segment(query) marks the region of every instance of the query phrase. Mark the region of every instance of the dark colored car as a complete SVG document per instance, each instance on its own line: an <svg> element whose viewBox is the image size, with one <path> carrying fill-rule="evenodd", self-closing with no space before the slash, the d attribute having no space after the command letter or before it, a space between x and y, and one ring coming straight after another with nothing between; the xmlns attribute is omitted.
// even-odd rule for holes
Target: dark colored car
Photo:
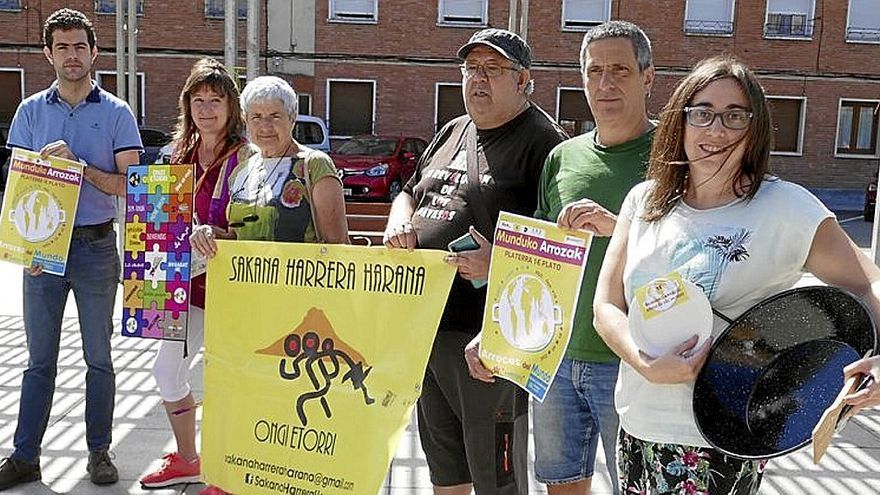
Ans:
<svg viewBox="0 0 880 495"><path fill-rule="evenodd" d="M151 164L156 163L160 153L160 149L167 144L171 142L173 136L163 131L150 128L140 128L139 130L144 150L140 160L140 164Z"/></svg>
<svg viewBox="0 0 880 495"><path fill-rule="evenodd" d="M419 158L428 144L422 139L410 137L358 136L344 143L335 151L330 154L342 177L344 194L347 199L393 201L404 185L414 172Z"/></svg>
<svg viewBox="0 0 880 495"><path fill-rule="evenodd" d="M866 222L872 222L874 219L877 189L877 181L872 181L866 186L863 216Z"/></svg>

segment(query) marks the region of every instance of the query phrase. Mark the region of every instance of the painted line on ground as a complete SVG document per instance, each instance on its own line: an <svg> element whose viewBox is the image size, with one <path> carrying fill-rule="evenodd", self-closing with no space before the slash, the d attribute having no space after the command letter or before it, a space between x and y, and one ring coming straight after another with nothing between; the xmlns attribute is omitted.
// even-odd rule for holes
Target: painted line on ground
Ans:
<svg viewBox="0 0 880 495"><path fill-rule="evenodd" d="M842 224L850 222L857 220L862 220L864 216L860 215L858 216L857 216L849 218L843 220L839 220L839 224Z"/></svg>

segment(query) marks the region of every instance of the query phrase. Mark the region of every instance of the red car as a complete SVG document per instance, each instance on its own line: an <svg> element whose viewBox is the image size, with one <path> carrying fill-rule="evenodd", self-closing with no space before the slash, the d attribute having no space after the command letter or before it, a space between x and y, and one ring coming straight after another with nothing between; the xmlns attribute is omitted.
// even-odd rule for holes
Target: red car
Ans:
<svg viewBox="0 0 880 495"><path fill-rule="evenodd" d="M343 182L343 191L346 199L359 200L372 200L393 201L404 185L414 172L419 158L428 144L422 139L410 137L370 136L359 136L351 139L330 154L339 172Z"/></svg>

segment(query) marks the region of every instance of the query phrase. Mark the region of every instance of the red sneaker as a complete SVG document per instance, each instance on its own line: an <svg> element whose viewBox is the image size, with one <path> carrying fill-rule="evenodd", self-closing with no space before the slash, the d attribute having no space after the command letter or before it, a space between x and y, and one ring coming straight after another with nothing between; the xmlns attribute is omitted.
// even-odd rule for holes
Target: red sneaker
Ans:
<svg viewBox="0 0 880 495"><path fill-rule="evenodd" d="M175 452L167 454L163 457L163 464L158 470L143 477L140 481L143 488L158 488L185 483L194 483L200 481L200 459L190 462Z"/></svg>
<svg viewBox="0 0 880 495"><path fill-rule="evenodd" d="M200 491L198 495L233 495L213 485L209 485L208 487Z"/></svg>

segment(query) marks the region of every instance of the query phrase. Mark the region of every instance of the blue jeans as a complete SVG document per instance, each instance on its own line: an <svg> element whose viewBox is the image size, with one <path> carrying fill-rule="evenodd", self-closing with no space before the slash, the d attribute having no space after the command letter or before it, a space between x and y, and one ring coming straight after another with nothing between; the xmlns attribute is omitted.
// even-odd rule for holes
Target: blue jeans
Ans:
<svg viewBox="0 0 880 495"><path fill-rule="evenodd" d="M543 403L534 402L533 420L536 458L535 463L536 478L542 483L551 484L571 483L586 479L593 475L599 437L601 436L605 457L612 483L617 494L617 478L615 456L619 419L614 406L614 391L618 375L619 361L605 363L587 362L564 358Z"/></svg>
<svg viewBox="0 0 880 495"><path fill-rule="evenodd" d="M110 446L115 392L115 375L111 359L110 341L113 330L112 316L120 269L113 230L101 239L86 239L74 238L71 242L65 276L58 276L44 273L35 277L24 274L24 318L29 360L22 379L20 406L12 456L27 462L39 462L40 447L49 419L55 386L63 313L68 294L72 289L77 306L86 368L86 408L85 415L87 444L90 452L105 450Z"/></svg>

